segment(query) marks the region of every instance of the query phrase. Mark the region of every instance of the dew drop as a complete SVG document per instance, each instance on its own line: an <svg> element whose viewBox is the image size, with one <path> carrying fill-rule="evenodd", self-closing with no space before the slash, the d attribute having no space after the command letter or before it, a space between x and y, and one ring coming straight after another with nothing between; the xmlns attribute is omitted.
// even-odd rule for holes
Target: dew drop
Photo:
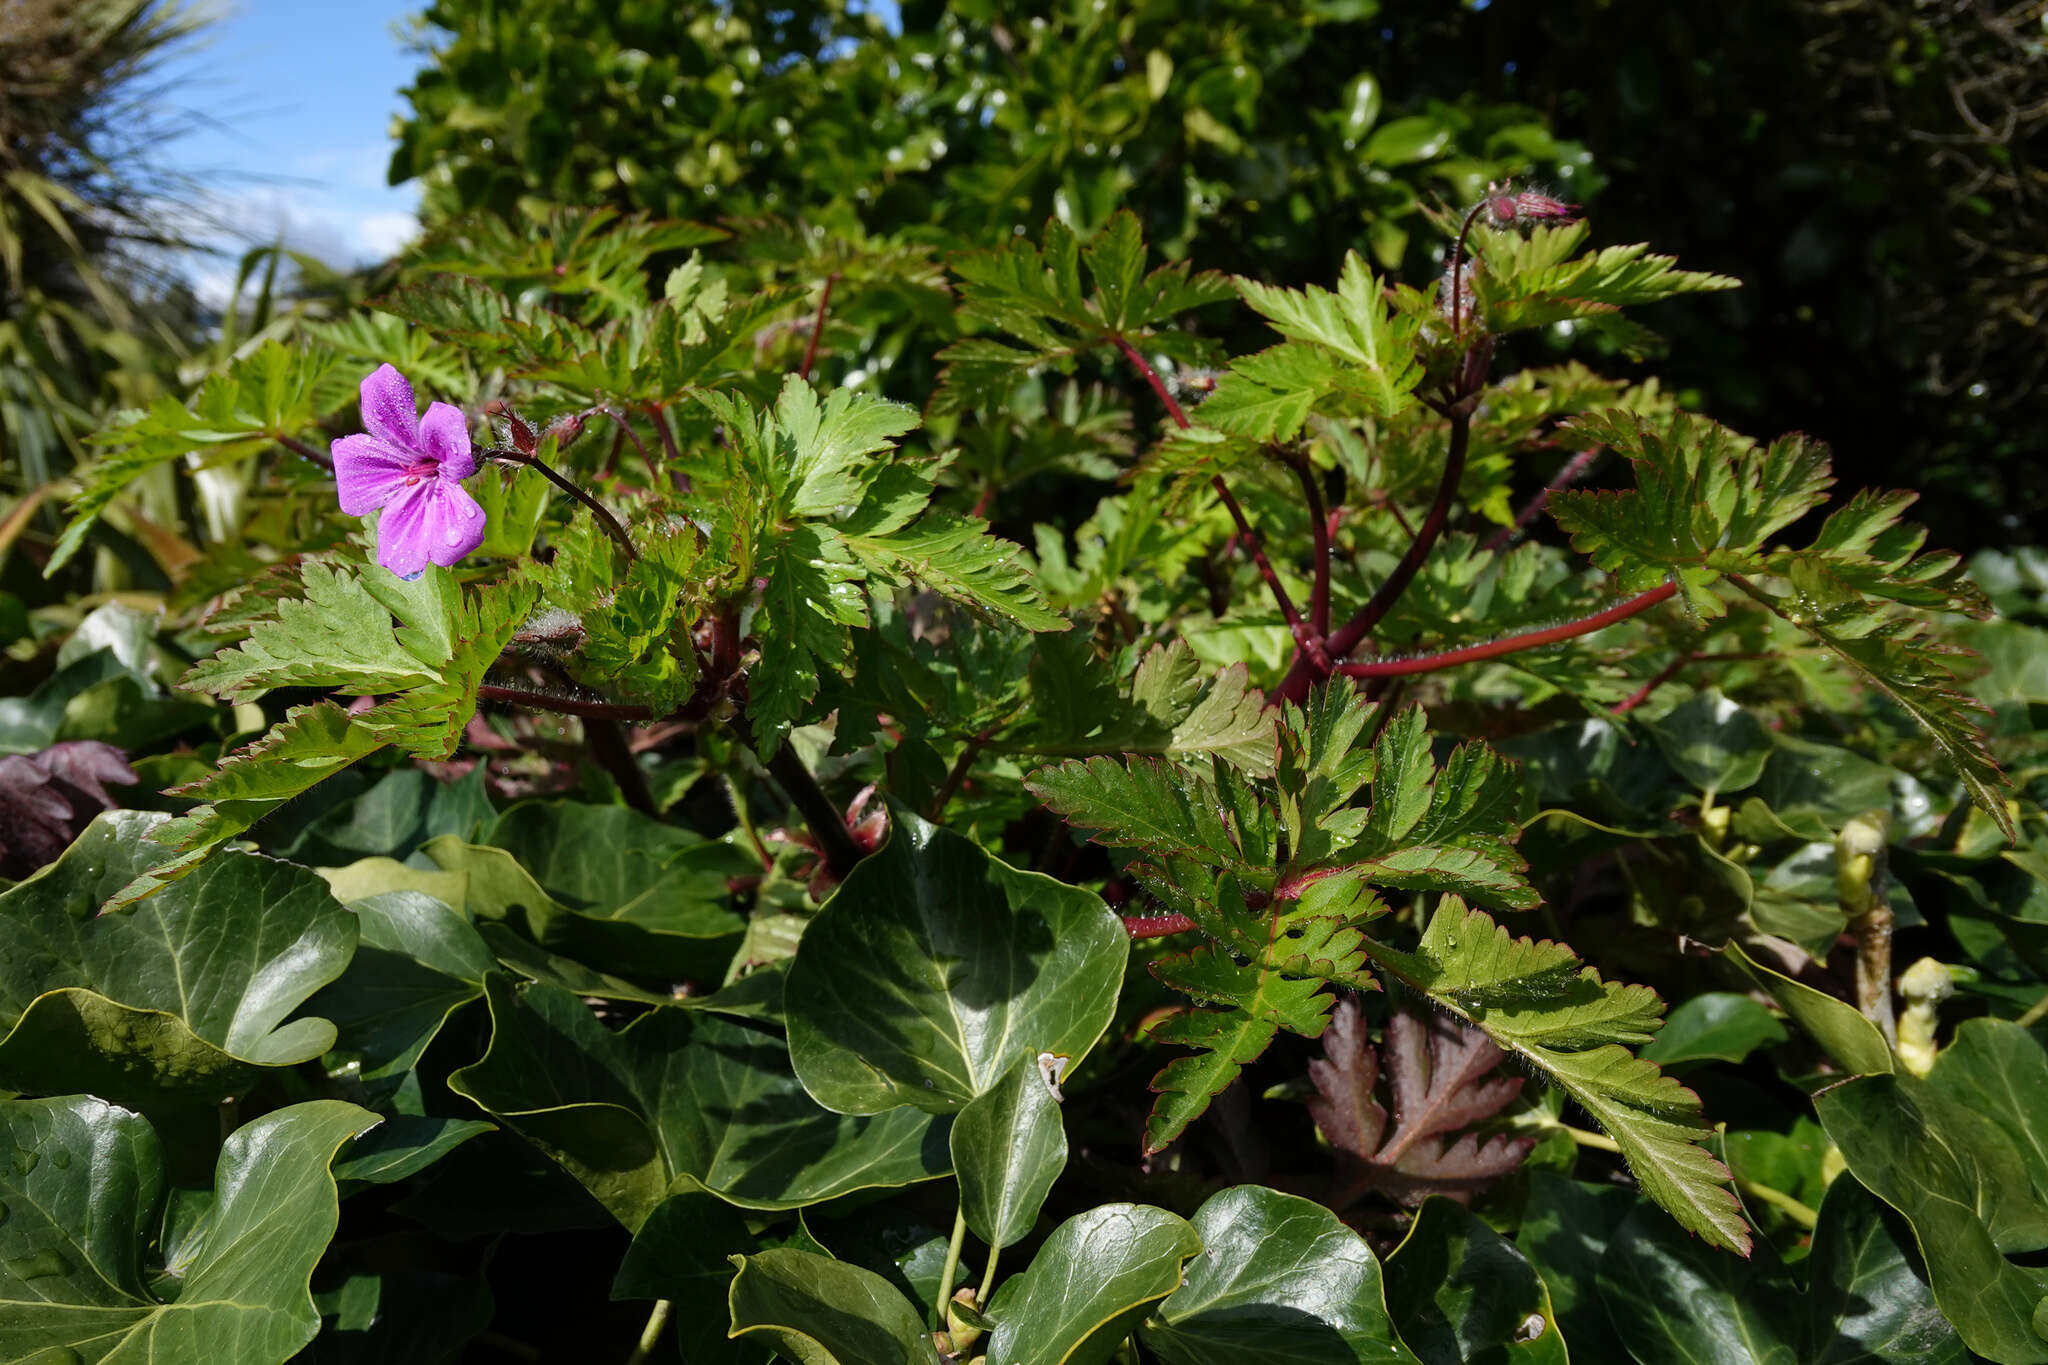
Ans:
<svg viewBox="0 0 2048 1365"><path fill-rule="evenodd" d="M67 1169L71 1160L71 1155L67 1150L59 1149L52 1153L51 1159L54 1166L60 1170Z"/></svg>
<svg viewBox="0 0 2048 1365"><path fill-rule="evenodd" d="M462 541L464 533L460 528L450 527L443 532L444 543L451 547L459 545Z"/></svg>
<svg viewBox="0 0 2048 1365"><path fill-rule="evenodd" d="M14 1165L19 1175L26 1176L33 1172L40 1160L39 1155L33 1151L17 1148L12 1155Z"/></svg>

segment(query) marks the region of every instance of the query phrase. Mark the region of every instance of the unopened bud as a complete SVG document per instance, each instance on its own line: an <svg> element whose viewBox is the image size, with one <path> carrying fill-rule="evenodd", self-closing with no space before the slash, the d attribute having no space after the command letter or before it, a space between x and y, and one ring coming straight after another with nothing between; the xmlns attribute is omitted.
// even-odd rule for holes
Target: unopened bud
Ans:
<svg viewBox="0 0 2048 1365"><path fill-rule="evenodd" d="M1486 202L1486 213L1492 225L1502 229L1523 224L1571 221L1579 216L1579 206L1565 203L1553 197L1531 189L1515 190L1502 186L1490 188Z"/></svg>
<svg viewBox="0 0 2048 1365"><path fill-rule="evenodd" d="M583 433L584 421L582 414L571 413L560 416L548 427L548 434L555 437L558 447L565 447L571 444Z"/></svg>
<svg viewBox="0 0 2048 1365"><path fill-rule="evenodd" d="M522 455L533 456L537 450L537 439L532 428L502 399L492 399L484 405L484 413L502 432L511 445Z"/></svg>

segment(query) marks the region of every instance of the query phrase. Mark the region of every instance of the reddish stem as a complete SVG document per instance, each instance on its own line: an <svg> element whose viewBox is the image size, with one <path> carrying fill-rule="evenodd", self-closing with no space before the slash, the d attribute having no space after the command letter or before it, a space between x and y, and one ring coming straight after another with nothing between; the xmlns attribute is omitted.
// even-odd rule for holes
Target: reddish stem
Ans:
<svg viewBox="0 0 2048 1365"><path fill-rule="evenodd" d="M839 276L836 271L826 276L800 370L800 377L808 379L812 371L818 351L833 286Z"/></svg>
<svg viewBox="0 0 2048 1365"><path fill-rule="evenodd" d="M1493 658L1588 634L1633 616L1669 599L1676 593L1676 582L1667 582L1583 619L1481 644L1416 658L1372 661L1338 665L1336 672L1355 678L1378 678L1433 672L1471 662Z"/></svg>
<svg viewBox="0 0 2048 1365"><path fill-rule="evenodd" d="M1462 225L1453 249L1451 286L1452 298L1451 320L1453 336L1462 330L1462 278L1466 244L1470 229L1485 206L1487 201L1483 199L1468 212Z"/></svg>
<svg viewBox="0 0 2048 1365"><path fill-rule="evenodd" d="M1168 914L1156 916L1123 916L1123 925L1133 940L1161 937L1192 930L1198 927L1187 916L1178 914Z"/></svg>
<svg viewBox="0 0 2048 1365"><path fill-rule="evenodd" d="M478 699L505 702L527 708L590 719L641 722L652 718L651 712L644 706L584 700L500 685L484 684L477 688Z"/></svg>
<svg viewBox="0 0 2048 1365"><path fill-rule="evenodd" d="M1317 635L1302 618L1271 565L1260 540L1222 476L1212 475L1211 485L1237 525L1239 538L1267 584L1303 656L1310 657L1327 673L1329 660ZM1155 371L1128 339L1118 334L1113 340L1149 384L1165 406L1170 417L1180 429L1188 429L1191 425L1183 410Z"/></svg>
<svg viewBox="0 0 2048 1365"><path fill-rule="evenodd" d="M996 726L981 731L969 739L932 801L927 814L928 820L937 821L941 819L947 805L963 784L975 761L996 733Z"/></svg>
<svg viewBox="0 0 2048 1365"><path fill-rule="evenodd" d="M1363 608L1325 642L1328 660L1342 659L1375 627L1403 593L1428 556L1446 524L1462 473L1470 438L1470 415L1462 406L1450 412L1451 432L1444 473L1435 499L1423 523L1402 559ZM1320 666L1305 652L1298 654L1287 675L1268 699L1272 702L1303 703L1313 682L1331 671L1327 661Z"/></svg>
<svg viewBox="0 0 2048 1365"><path fill-rule="evenodd" d="M278 444L290 450L324 470L331 472L334 468L332 459L313 448L289 436L279 435L274 438Z"/></svg>
<svg viewBox="0 0 2048 1365"><path fill-rule="evenodd" d="M1494 552L1499 550L1540 516L1555 492L1563 490L1582 478L1604 451L1604 447L1596 446L1572 457L1545 486L1528 501L1518 513L1512 525L1497 529L1480 547L1483 551Z"/></svg>
<svg viewBox="0 0 2048 1365"><path fill-rule="evenodd" d="M1314 574L1309 617L1310 628L1317 638L1326 636L1329 630L1331 558L1331 518L1326 514L1323 492L1310 459L1305 454L1293 465L1309 507L1313 540Z"/></svg>
<svg viewBox="0 0 2048 1365"><path fill-rule="evenodd" d="M1656 674L1634 693L1610 708L1610 714L1626 714L1644 703L1659 688L1689 665L1711 660L1738 661L1769 657L1761 654L1733 653L1708 653L1694 652L1681 655Z"/></svg>

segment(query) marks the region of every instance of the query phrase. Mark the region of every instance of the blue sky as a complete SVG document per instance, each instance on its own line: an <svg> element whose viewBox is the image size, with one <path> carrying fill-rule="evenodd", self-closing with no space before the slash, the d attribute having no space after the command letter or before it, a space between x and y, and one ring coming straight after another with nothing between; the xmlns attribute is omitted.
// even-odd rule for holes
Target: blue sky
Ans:
<svg viewBox="0 0 2048 1365"><path fill-rule="evenodd" d="M231 235L215 244L233 251L283 235L289 245L342 265L384 259L416 230L417 186L386 186L392 118L406 107L397 90L410 82L421 61L406 45L423 0L213 0L209 8L220 18L164 70L179 83L172 99L212 123L166 148L167 161L206 184ZM232 258L199 263L195 271L205 285L232 279Z"/></svg>

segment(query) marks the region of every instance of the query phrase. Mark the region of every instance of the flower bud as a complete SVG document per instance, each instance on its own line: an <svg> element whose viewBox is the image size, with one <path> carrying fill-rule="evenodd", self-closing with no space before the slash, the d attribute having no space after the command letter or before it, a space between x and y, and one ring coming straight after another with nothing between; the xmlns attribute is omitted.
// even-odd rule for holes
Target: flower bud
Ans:
<svg viewBox="0 0 2048 1365"><path fill-rule="evenodd" d="M1485 206L1487 217L1494 227L1503 229L1523 224L1571 221L1579 216L1579 206L1562 202L1546 194L1530 189L1514 190L1505 186L1490 187Z"/></svg>
<svg viewBox="0 0 2048 1365"><path fill-rule="evenodd" d="M536 454L538 442L533 429L502 399L492 399L484 405L483 412L501 432L505 438L520 454L531 457Z"/></svg>

